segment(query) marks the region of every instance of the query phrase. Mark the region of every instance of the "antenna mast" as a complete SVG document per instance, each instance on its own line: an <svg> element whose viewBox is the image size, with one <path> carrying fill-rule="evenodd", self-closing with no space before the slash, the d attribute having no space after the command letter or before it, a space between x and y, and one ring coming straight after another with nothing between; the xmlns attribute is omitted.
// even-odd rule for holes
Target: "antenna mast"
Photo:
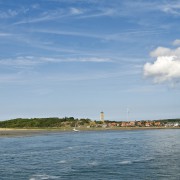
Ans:
<svg viewBox="0 0 180 180"><path fill-rule="evenodd" d="M130 112L128 107L127 110L127 121L129 121L129 112Z"/></svg>

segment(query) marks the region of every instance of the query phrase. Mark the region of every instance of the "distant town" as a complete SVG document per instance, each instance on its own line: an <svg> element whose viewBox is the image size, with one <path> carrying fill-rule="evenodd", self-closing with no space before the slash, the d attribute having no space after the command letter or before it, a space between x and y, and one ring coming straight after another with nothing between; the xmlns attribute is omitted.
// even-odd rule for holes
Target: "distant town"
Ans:
<svg viewBox="0 0 180 180"><path fill-rule="evenodd" d="M100 122L101 122L103 123L99 126L106 127L180 127L180 119L174 119L158 120L147 120L135 121L137 120L133 121L122 121L118 122L114 121L114 122L105 121L104 118L104 112L101 112L100 115Z"/></svg>
<svg viewBox="0 0 180 180"><path fill-rule="evenodd" d="M144 121L146 120L138 121L127 121L129 122L124 121L118 122L114 122L104 121L104 123L102 124L95 125L98 127L180 127L180 120L176 119L178 120L158 120L158 121L156 120L152 121L154 120Z"/></svg>
<svg viewBox="0 0 180 180"><path fill-rule="evenodd" d="M20 118L2 121L0 121L0 128L54 128L65 129L69 130L74 128L85 129L91 129L96 128L103 129L115 128L113 129L132 128L179 128L180 126L180 120L179 118L175 119L171 119L153 120L141 120L135 121L137 120L131 121L117 121L105 120L104 113L105 112L101 112L100 115L100 119L98 120L93 120L86 118L76 119L78 118L71 117L57 118L59 117L41 118L30 118L32 119L24 118Z"/></svg>

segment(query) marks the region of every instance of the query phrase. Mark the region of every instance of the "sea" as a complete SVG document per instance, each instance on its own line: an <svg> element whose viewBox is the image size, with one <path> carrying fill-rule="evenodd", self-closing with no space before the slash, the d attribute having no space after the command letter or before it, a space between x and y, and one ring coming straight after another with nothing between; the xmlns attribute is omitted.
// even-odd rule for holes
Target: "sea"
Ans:
<svg viewBox="0 0 180 180"><path fill-rule="evenodd" d="M180 129L157 129L155 130L126 130L114 131L110 130L102 131L65 132L47 133L33 136L17 137L0 137L0 180L180 180Z"/></svg>

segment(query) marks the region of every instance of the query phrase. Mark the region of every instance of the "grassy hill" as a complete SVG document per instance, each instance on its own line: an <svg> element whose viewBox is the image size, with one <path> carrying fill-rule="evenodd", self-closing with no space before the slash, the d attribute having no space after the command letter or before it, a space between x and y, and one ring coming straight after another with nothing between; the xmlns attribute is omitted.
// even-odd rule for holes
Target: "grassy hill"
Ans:
<svg viewBox="0 0 180 180"><path fill-rule="evenodd" d="M75 119L72 117L66 117L64 118L37 118L27 119L21 118L4 121L0 121L0 128L42 128L65 127L74 127L77 123L77 121L79 125L82 125L89 124L90 120L88 119Z"/></svg>

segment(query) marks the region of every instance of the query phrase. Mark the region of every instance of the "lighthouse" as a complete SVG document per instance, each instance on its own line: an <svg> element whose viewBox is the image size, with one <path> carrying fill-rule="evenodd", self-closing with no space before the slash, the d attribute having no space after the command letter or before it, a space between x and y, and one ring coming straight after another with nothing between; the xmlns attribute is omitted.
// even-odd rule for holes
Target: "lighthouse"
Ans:
<svg viewBox="0 0 180 180"><path fill-rule="evenodd" d="M100 115L100 121L104 123L104 112L101 112Z"/></svg>

